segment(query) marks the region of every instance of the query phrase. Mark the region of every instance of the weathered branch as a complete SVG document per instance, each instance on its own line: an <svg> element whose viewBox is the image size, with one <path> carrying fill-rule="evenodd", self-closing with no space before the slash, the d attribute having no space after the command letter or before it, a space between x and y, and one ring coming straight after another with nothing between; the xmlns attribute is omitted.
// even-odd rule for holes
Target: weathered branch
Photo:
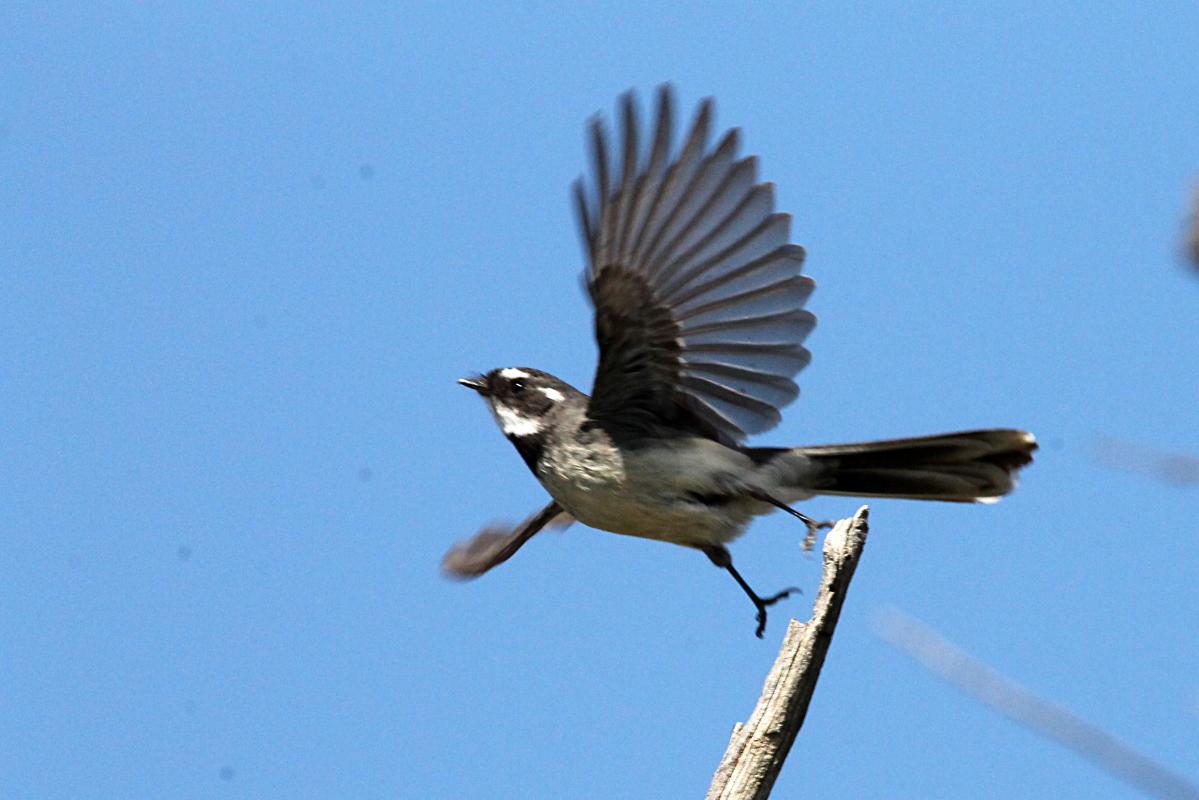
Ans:
<svg viewBox="0 0 1199 800"><path fill-rule="evenodd" d="M1173 800L1199 800L1199 787L1148 757L1141 754L1110 733L1054 703L1040 697L973 658L920 622L892 608L880 616L878 624L880 637L911 657L934 674L1002 714L1031 729L1066 746L1107 772L1151 796Z"/></svg>
<svg viewBox="0 0 1199 800"><path fill-rule="evenodd" d="M823 576L814 604L811 619L805 624L792 619L777 658L766 679L759 701L748 723L735 725L728 747L715 774L707 796L708 800L763 800L768 797L805 717L852 577L866 541L868 508L864 505L854 517L840 520L826 538L823 550Z"/></svg>

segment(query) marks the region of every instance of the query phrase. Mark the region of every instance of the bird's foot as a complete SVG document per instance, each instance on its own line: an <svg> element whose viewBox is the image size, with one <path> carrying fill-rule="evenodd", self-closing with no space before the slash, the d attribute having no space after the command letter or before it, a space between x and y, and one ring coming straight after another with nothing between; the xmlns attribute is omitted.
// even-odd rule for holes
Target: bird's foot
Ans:
<svg viewBox="0 0 1199 800"><path fill-rule="evenodd" d="M819 530L833 528L835 523L828 521L816 521L804 515L799 516L807 528L806 534L802 542L802 549L806 552L810 552L814 549Z"/></svg>
<svg viewBox="0 0 1199 800"><path fill-rule="evenodd" d="M763 490L751 488L747 493L751 498L767 503L788 513L802 521L807 526L807 532L802 542L803 551L810 552L814 547L818 531L825 528L832 528L835 523L827 521L818 522L796 510Z"/></svg>
<svg viewBox="0 0 1199 800"><path fill-rule="evenodd" d="M762 598L755 595L751 595L751 599L757 608L757 627L755 631L755 636L760 639L763 638L767 619L767 608L794 593L802 593L798 587L790 587L766 598Z"/></svg>

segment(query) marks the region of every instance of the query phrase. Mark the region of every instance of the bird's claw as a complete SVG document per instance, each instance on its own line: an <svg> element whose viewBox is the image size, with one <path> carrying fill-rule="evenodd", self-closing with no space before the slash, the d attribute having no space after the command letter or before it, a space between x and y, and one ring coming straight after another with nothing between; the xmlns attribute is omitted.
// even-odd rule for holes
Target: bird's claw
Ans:
<svg viewBox="0 0 1199 800"><path fill-rule="evenodd" d="M797 587L789 587L766 598L755 598L755 605L757 608L757 627L755 631L755 636L760 639L764 638L764 634L767 618L767 608L794 593L802 594L802 590Z"/></svg>
<svg viewBox="0 0 1199 800"><path fill-rule="evenodd" d="M803 520L807 528L807 532L802 542L802 549L806 552L810 552L814 549L818 534L821 529L830 529L834 527L834 523L829 521L816 521L804 516Z"/></svg>

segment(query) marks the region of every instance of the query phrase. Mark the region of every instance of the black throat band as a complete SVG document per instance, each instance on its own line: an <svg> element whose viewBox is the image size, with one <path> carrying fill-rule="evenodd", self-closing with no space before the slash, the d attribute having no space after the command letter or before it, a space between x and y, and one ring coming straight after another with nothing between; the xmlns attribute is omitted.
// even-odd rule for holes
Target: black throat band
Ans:
<svg viewBox="0 0 1199 800"><path fill-rule="evenodd" d="M544 449L544 441L542 435L534 434L518 436L509 434L507 438L511 441L531 471L537 475L537 466Z"/></svg>

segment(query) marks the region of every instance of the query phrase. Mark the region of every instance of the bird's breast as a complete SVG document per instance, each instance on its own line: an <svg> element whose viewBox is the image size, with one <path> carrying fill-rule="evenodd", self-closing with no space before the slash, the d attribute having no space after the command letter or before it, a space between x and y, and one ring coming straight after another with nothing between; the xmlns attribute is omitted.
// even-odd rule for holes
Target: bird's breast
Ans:
<svg viewBox="0 0 1199 800"><path fill-rule="evenodd" d="M706 454L654 447L625 450L608 443L563 443L543 449L536 473L547 490L577 521L606 531L693 546L724 543L738 536L752 515L747 504L726 499L721 493L721 476L727 475L731 465L702 457Z"/></svg>

